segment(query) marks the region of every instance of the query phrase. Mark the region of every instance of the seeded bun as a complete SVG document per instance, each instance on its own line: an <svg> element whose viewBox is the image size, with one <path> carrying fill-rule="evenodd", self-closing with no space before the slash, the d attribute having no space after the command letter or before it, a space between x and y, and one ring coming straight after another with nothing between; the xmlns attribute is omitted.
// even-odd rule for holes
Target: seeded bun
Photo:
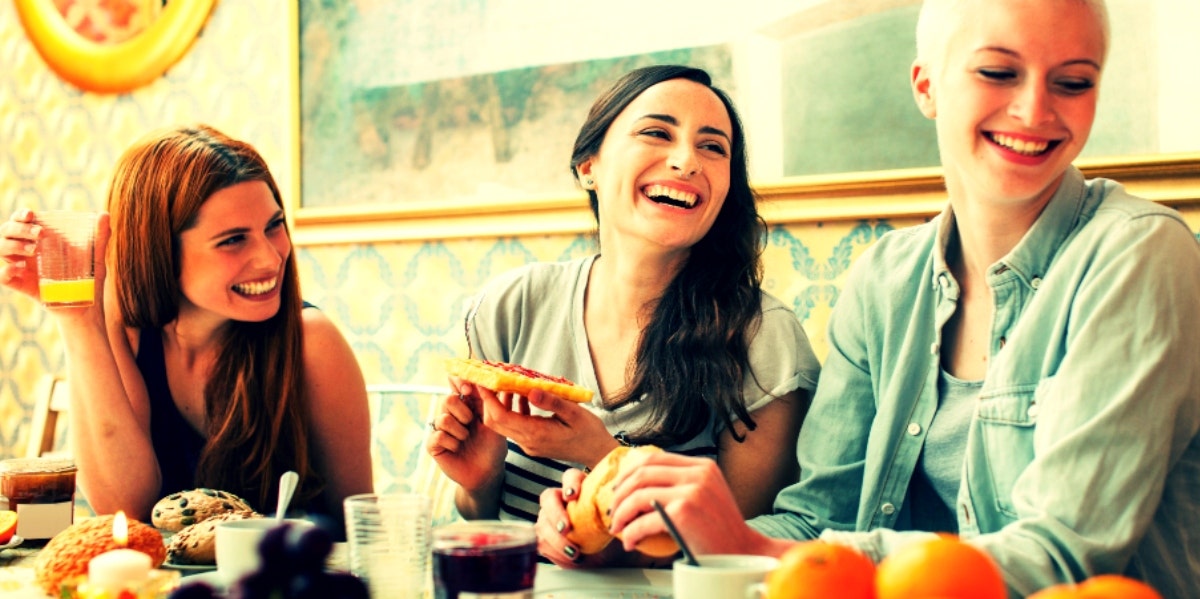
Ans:
<svg viewBox="0 0 1200 599"><path fill-rule="evenodd" d="M614 481L621 472L640 466L650 454L663 451L655 446L626 447L622 446L616 448L603 458L585 479L581 487L578 500L567 504L568 516L571 522L571 530L566 537L585 554L595 554L603 550L614 538L608 531L611 524L611 509L615 488ZM635 548L639 552L655 557L665 557L673 555L679 551L678 545L664 532L642 540Z"/></svg>
<svg viewBox="0 0 1200 599"><path fill-rule="evenodd" d="M77 522L53 537L40 552L35 563L35 580L38 586L51 596L58 597L62 585L87 573L88 562L95 556L119 547L113 537L113 515L90 518ZM128 548L137 550L150 556L153 568L163 564L166 552L162 535L149 525L133 520L128 520Z"/></svg>

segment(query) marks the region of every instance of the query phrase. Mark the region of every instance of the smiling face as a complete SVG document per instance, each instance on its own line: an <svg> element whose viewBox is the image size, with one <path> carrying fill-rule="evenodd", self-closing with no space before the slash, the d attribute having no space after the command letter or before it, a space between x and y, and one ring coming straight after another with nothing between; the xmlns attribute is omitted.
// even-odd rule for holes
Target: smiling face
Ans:
<svg viewBox="0 0 1200 599"><path fill-rule="evenodd" d="M626 106L609 127L597 154L579 164L577 170L585 186L597 194L602 247L617 237L629 236L670 251L685 252L708 232L720 211L729 190L733 127L725 106L715 93L705 85L686 79L671 79L649 87Z"/></svg>
<svg viewBox="0 0 1200 599"><path fill-rule="evenodd" d="M180 234L180 265L181 313L190 307L209 312L231 320L258 322L271 318L278 312L286 260L292 250L282 211L268 186L263 181L247 181L220 190L212 194L199 209L193 226Z"/></svg>
<svg viewBox="0 0 1200 599"><path fill-rule="evenodd" d="M974 198L1003 203L1047 202L1067 168L1083 149L1092 128L1106 44L1103 19L1091 6L1079 0L963 0L943 14L944 47L923 53L913 67L913 90L923 114L936 120L939 148L951 198Z"/></svg>

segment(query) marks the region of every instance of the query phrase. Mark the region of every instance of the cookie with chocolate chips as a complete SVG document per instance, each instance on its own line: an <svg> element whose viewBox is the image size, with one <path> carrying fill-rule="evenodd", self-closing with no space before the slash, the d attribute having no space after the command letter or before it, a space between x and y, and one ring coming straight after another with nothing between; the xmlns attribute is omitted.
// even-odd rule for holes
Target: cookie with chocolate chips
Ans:
<svg viewBox="0 0 1200 599"><path fill-rule="evenodd" d="M225 491L203 488L174 493L159 500L152 510L152 522L155 527L165 531L178 532L188 526L199 523L218 514L237 512L249 512L253 511L247 502L234 494Z"/></svg>

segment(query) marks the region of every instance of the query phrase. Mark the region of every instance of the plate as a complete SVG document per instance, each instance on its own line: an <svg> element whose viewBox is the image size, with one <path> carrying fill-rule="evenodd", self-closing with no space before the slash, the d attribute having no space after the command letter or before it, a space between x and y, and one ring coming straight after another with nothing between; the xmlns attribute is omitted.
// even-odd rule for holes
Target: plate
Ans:
<svg viewBox="0 0 1200 599"><path fill-rule="evenodd" d="M202 582L211 586L216 592L224 594L227 590L227 585L224 577L214 570L210 571L187 576L181 581L181 585L196 582Z"/></svg>
<svg viewBox="0 0 1200 599"><path fill-rule="evenodd" d="M0 550L14 548L22 544L24 539L20 536L14 535L8 542L0 545Z"/></svg>
<svg viewBox="0 0 1200 599"><path fill-rule="evenodd" d="M211 564L178 564L168 561L164 561L160 567L165 569L176 570L181 572L183 576L187 576L191 574L215 571L216 566Z"/></svg>
<svg viewBox="0 0 1200 599"><path fill-rule="evenodd" d="M607 586L605 587L579 587L539 590L534 594L535 599L672 599L672 594L664 590L648 586Z"/></svg>

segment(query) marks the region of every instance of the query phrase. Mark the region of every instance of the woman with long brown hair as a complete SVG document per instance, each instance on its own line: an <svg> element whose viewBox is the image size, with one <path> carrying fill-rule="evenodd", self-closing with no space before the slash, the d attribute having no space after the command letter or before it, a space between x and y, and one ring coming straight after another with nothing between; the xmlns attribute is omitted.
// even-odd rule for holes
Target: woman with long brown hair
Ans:
<svg viewBox="0 0 1200 599"><path fill-rule="evenodd" d="M776 492L799 476L791 441L798 432L820 367L794 311L762 289L761 251L766 233L749 180L743 127L732 102L704 70L681 65L655 65L628 72L595 101L576 138L569 167L588 197L596 222L600 253L572 261L531 264L495 278L478 294L467 317L468 344L474 357L509 362L570 379L596 393L591 403L577 404L538 390L519 398L452 378L454 390L435 417L426 448L457 487L456 502L463 517L538 520L541 491L557 486L568 469L593 467L618 444L655 444L670 452L703 457L736 482L738 507L747 517L769 512ZM567 564L649 564L654 560L613 545L606 554L585 555L573 544L555 553Z"/></svg>
<svg viewBox="0 0 1200 599"><path fill-rule="evenodd" d="M342 498L372 489L368 414L363 376L345 339L326 316L303 303L279 190L264 160L253 147L204 125L162 131L135 144L120 158L108 197L109 215L101 215L96 247L96 284L104 299L86 308L52 308L64 342L71 387L70 431L81 489L99 514L123 510L146 521L156 500L172 492L199 486L226 490L242 496L260 511L273 509L279 476L289 469L301 474L296 501L307 510L340 518ZM0 230L0 254L5 260L0 282L35 298L40 297L32 247L40 232L34 212L20 209Z"/></svg>

